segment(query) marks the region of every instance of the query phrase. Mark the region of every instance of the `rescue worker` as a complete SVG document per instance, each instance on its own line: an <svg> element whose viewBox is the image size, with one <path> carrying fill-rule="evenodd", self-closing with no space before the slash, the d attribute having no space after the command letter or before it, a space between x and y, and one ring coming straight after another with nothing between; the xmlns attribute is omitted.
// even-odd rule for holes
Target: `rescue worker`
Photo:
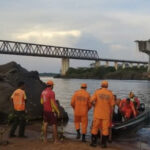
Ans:
<svg viewBox="0 0 150 150"><path fill-rule="evenodd" d="M10 130L9 137L16 137L15 132L17 128L18 124L19 126L19 135L17 136L22 137L27 137L24 135L26 122L25 116L25 112L26 108L25 106L27 97L26 99L26 95L24 90L25 86L24 82L19 82L18 85L18 89L16 89L13 93L11 97L11 101L13 105L14 113L14 120L12 124L12 126Z"/></svg>
<svg viewBox="0 0 150 150"><path fill-rule="evenodd" d="M113 120L114 124L116 122L121 122L122 121L122 117L119 106L120 105L121 99L118 99L116 95L114 96L115 98L115 102L113 116Z"/></svg>
<svg viewBox="0 0 150 150"><path fill-rule="evenodd" d="M123 115L123 117L126 119L124 120L129 120L134 114L134 117L136 117L136 113L133 102L129 99L131 98L129 98L121 100L120 104L119 108L120 106L120 110Z"/></svg>
<svg viewBox="0 0 150 150"><path fill-rule="evenodd" d="M136 114L138 114L138 110L140 107L140 99L139 101L138 97L136 97L134 93L132 91L129 93L129 97L132 102L133 102L136 112Z"/></svg>
<svg viewBox="0 0 150 150"><path fill-rule="evenodd" d="M104 80L104 81L101 82L101 88L95 91L91 98L91 103L93 104L94 102L94 107L93 122L91 131L92 135L92 139L91 146L96 146L97 140L97 136L96 136L98 132L99 128L100 128L102 136L102 148L106 148L107 146L107 142L109 133L109 129L112 118L113 107L115 103L114 101L114 97L112 92L106 88L108 88L108 82Z"/></svg>
<svg viewBox="0 0 150 150"><path fill-rule="evenodd" d="M59 118L60 113L57 106L55 99L55 94L53 90L54 85L53 81L49 80L46 84L47 84L47 86L43 91L41 95L41 103L43 106L43 124L44 128L43 126L44 138L44 142L47 142L47 129L48 125L52 126L53 128L53 133L54 143L57 143L58 142L57 127L57 118L56 114L57 114Z"/></svg>
<svg viewBox="0 0 150 150"><path fill-rule="evenodd" d="M87 87L87 85L88 84L84 83L82 84L81 85L81 89L76 91L72 97L71 101L71 105L74 110L74 120L75 128L77 132L77 139L80 139L81 135L80 134L80 124L81 122L82 134L82 142L86 142L85 136L87 131L88 119L88 112L91 107L90 100L90 94L86 91Z"/></svg>

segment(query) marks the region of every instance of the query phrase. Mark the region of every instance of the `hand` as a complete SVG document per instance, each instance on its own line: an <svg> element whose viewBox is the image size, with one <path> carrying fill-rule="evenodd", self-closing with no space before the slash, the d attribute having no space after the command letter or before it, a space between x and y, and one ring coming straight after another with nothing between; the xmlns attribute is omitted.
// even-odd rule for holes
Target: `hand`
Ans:
<svg viewBox="0 0 150 150"><path fill-rule="evenodd" d="M60 118L60 112L57 113L58 118Z"/></svg>

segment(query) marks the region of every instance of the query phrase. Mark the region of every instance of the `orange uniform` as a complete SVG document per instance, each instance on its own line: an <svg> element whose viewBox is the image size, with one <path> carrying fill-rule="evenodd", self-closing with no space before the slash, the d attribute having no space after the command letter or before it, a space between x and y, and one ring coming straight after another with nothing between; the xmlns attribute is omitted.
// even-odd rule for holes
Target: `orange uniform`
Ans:
<svg viewBox="0 0 150 150"><path fill-rule="evenodd" d="M122 113L124 114L125 118L129 119L130 118L131 118L132 113L136 118L136 113L133 102L132 101L128 102L126 101L128 100L124 99L122 100L121 101L119 106Z"/></svg>
<svg viewBox="0 0 150 150"><path fill-rule="evenodd" d="M93 117L94 117L93 121L92 130L93 131L91 131L93 135L96 135L98 131L98 130L100 126L103 135L107 136L109 133L109 129L108 131L110 124L112 110L112 106L113 107L115 103L113 93L109 90L106 88L102 88L97 90L96 90L91 99L91 103L95 102L94 113Z"/></svg>
<svg viewBox="0 0 150 150"><path fill-rule="evenodd" d="M76 130L79 130L80 128L80 121L82 124L81 123L82 128L82 133L85 134L86 134L87 130L88 120L88 111L91 107L90 99L90 95L85 89L81 89L77 91L76 91L73 96L71 102L71 106L73 107L74 111L74 121Z"/></svg>
<svg viewBox="0 0 150 150"><path fill-rule="evenodd" d="M13 101L14 106L14 110L19 111L24 111L25 109L25 104L26 96L25 91L21 89L18 89L14 91L11 97Z"/></svg>

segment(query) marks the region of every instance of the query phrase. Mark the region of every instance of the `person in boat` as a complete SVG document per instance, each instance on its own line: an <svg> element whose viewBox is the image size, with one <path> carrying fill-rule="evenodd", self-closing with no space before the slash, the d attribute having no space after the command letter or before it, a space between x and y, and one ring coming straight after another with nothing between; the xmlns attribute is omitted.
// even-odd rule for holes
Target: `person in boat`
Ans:
<svg viewBox="0 0 150 150"><path fill-rule="evenodd" d="M138 97L136 97L134 93L132 91L129 93L129 97L132 102L133 102L135 109L137 115L138 115L140 106L140 99L139 101Z"/></svg>
<svg viewBox="0 0 150 150"><path fill-rule="evenodd" d="M113 120L112 118L113 123L120 122L122 121L122 117L121 112L119 107L121 100L122 99L118 99L116 95L114 95L115 104L114 107L113 116Z"/></svg>
<svg viewBox="0 0 150 150"><path fill-rule="evenodd" d="M102 148L106 148L107 146L108 137L109 133L109 129L112 118L112 113L115 102L114 101L114 97L112 91L108 90L108 82L106 81L102 81L101 84L101 88L95 91L91 98L91 103L93 104L94 102L94 109L93 120L91 132L92 136L91 140L91 146L95 147L97 143L97 136L99 128L101 129L102 139L102 143L101 141L102 147Z"/></svg>
<svg viewBox="0 0 150 150"><path fill-rule="evenodd" d="M119 107L120 107L120 110L125 120L128 120L133 117L136 117L136 113L135 108L133 102L129 99L131 98L128 98L121 100Z"/></svg>
<svg viewBox="0 0 150 150"><path fill-rule="evenodd" d="M80 124L81 122L82 134L82 142L86 142L85 136L87 131L88 119L88 112L90 109L92 105L91 106L90 99L90 94L86 91L87 87L87 84L86 83L82 83L81 85L81 89L77 90L72 97L71 101L71 105L74 111L74 120L75 128L77 132L77 137L75 138L80 139L81 135L80 134Z"/></svg>

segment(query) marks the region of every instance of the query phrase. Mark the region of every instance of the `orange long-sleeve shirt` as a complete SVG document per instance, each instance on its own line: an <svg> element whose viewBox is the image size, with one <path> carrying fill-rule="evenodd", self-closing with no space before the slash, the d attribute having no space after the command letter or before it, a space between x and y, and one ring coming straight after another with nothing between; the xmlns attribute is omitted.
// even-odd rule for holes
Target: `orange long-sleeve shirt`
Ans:
<svg viewBox="0 0 150 150"><path fill-rule="evenodd" d="M129 102L128 104L126 99L122 99L124 100L121 100L119 107L120 107L121 111L124 110L131 109L135 117L136 117L136 113L133 102L131 100L130 103Z"/></svg>
<svg viewBox="0 0 150 150"><path fill-rule="evenodd" d="M88 111L91 107L90 99L90 95L86 90L82 89L81 89L77 91L76 91L72 97L71 102L71 106L73 107L75 116L84 116L88 114Z"/></svg>
<svg viewBox="0 0 150 150"><path fill-rule="evenodd" d="M94 111L94 119L110 119L111 111L112 111L112 107L113 107L115 103L113 93L109 90L106 88L102 88L97 90L96 90L94 94L92 96L90 102L91 100L91 103L95 102Z"/></svg>

